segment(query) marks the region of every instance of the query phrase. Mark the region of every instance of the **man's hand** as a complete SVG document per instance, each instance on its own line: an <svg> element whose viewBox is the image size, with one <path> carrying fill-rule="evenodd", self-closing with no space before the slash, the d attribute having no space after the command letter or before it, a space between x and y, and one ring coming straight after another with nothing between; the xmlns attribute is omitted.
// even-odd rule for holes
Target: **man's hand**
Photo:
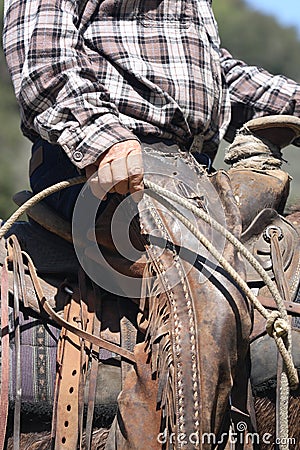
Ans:
<svg viewBox="0 0 300 450"><path fill-rule="evenodd" d="M85 168L87 179L91 177L90 182L91 189L94 195L101 199L105 199L107 192L122 194L130 193L134 195L135 201L139 201L142 197L143 185L143 167L141 146L137 140L129 140L115 144L102 154L100 158L94 163Z"/></svg>

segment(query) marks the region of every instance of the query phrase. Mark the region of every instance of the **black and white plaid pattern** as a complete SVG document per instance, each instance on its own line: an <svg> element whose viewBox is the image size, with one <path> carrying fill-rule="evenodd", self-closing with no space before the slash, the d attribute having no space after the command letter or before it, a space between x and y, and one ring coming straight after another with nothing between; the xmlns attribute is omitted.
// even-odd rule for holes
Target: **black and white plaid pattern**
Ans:
<svg viewBox="0 0 300 450"><path fill-rule="evenodd" d="M196 135L204 144L204 151L214 153L230 122L231 109L238 110L238 123L253 116L280 112L294 95L299 102L299 86L290 81L247 66L220 52L218 32L211 8L211 0L87 0L82 12L83 0L5 0L4 49L21 110L23 132L31 139L39 135L50 142L60 144L74 163L81 168L93 162L105 150L115 143L147 134L173 140L179 144L188 146Z"/></svg>

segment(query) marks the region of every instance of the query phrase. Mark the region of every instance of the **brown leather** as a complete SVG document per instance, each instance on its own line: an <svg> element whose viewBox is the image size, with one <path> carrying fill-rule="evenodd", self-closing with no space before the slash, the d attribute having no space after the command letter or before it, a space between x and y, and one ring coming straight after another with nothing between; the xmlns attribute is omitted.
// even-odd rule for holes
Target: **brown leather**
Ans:
<svg viewBox="0 0 300 450"><path fill-rule="evenodd" d="M290 185L290 178L288 174L280 169L266 170L257 170L242 168L230 168L227 172L230 178L234 195L240 211L244 231L264 208L271 208L276 210L279 214L283 214L284 209L288 197Z"/></svg>
<svg viewBox="0 0 300 450"><path fill-rule="evenodd" d="M168 431L175 431L175 439L183 428L187 434L193 432L216 432L220 430L233 380L237 380L246 357L248 338L251 322L251 309L230 279L218 265L213 266L210 254L201 248L196 261L191 261L189 257L195 254L195 243L187 237L182 261L177 259L174 245L181 246L177 227L173 219L162 213L156 201L145 197L146 208L141 210L140 217L145 240L133 231L132 239L141 250L146 245L149 261L149 270L158 277L142 308L143 318L148 325L146 329L146 342L135 348L136 366L128 373L123 390L119 398L119 419L110 435L109 442L116 438L111 448L139 448L141 440L147 443L147 448L159 448L156 437L160 430L162 410L168 420ZM197 183L190 182L196 189L183 188L185 179L174 176L158 182L164 186L191 199L200 207L206 207L218 220L220 212L214 203L215 199L208 195L203 199L203 188L206 182L214 186L224 208L227 226L237 237L241 237L241 220L230 185L230 181L223 171L210 176L196 168ZM229 243L224 243L224 255L243 277L243 264L237 253ZM112 240L103 235L99 227L98 237L101 244L114 259L115 250ZM162 253L159 240L152 239L154 229L160 229L169 244ZM211 238L209 227L197 219L197 227ZM135 270L134 275L140 277L145 266L144 262L140 262L140 266ZM194 167L190 156L186 155L185 164ZM147 432L140 425L142 417L148 425ZM58 320L46 303L44 302L47 311ZM132 273L131 265L127 265L128 274ZM169 287L177 276L178 283ZM93 344L100 345L100 341L94 338ZM89 337L79 331L77 336ZM139 230L139 223L135 222L135 230ZM158 165L163 156L157 155ZM173 270L167 273L166 269L173 266ZM250 243L255 247L256 238ZM76 329L69 327L70 333ZM232 334L232 329L239 330ZM61 325L69 326L62 321ZM103 230L107 229L104 223Z"/></svg>
<svg viewBox="0 0 300 450"><path fill-rule="evenodd" d="M299 285L300 267L300 250L299 235L297 231L290 221L282 217L275 210L267 209L261 212L242 235L241 240L266 270L270 277L274 279L274 273L270 242L264 237L267 226L275 226L282 230L283 237L279 242L279 248L282 258L283 268L286 279L289 292L290 300L284 302L287 312L293 315L298 315L300 312L299 304L293 302ZM277 308L267 286L261 286L262 279L248 263L246 266L247 274L247 280L254 288L258 283L259 289L258 298L265 307L269 309L277 309ZM266 320L255 310L254 315L253 329L251 335L251 341L266 333Z"/></svg>
<svg viewBox="0 0 300 450"><path fill-rule="evenodd" d="M266 333L266 320L255 311L254 318L254 326L251 335L251 357L252 365L251 378L254 390L266 389L266 385L277 378L276 401L276 427L280 422L279 418L280 414L278 409L281 387L282 360L278 352L274 343ZM291 274L290 270L285 267L287 258L283 259L282 248L280 248L280 242L281 230L277 228L270 228L267 241L270 247L270 255L273 275L279 292L284 301L284 304L287 314L293 314L299 317L300 313L300 305L290 301L295 295L295 290L291 286L290 280ZM262 305L268 309L279 309L268 292L266 297L266 287L262 287L258 298ZM292 331L292 353L294 364L297 366L299 359L297 348L294 344L299 339L294 340L299 331ZM299 246L296 244L290 248L292 257L292 261L291 265L297 265L299 258ZM282 224L283 239L287 232L287 228L291 224L287 221ZM295 269L297 280L296 286L299 290L299 270ZM294 275L294 268L291 273ZM292 317L289 317L290 322Z"/></svg>
<svg viewBox="0 0 300 450"><path fill-rule="evenodd" d="M95 304L97 300L95 297L93 290L88 290L87 285L87 278L83 270L80 270L78 278L79 290L80 295L79 300L81 313L80 314L80 321L78 325L88 333L99 336L99 333L94 333ZM87 384L87 379L88 369L91 358L92 344L81 339L80 343L81 361L81 373L79 391L79 442L83 443L84 423L84 395ZM87 442L86 446L88 450L89 442ZM89 381L92 379L89 376Z"/></svg>
<svg viewBox="0 0 300 450"><path fill-rule="evenodd" d="M124 387L119 397L119 415L111 431L106 446L108 450L119 448L138 448L142 438L148 448L161 448L157 441L158 430L166 434L166 449L172 446L167 442L172 431L174 444L183 430L186 435L220 432L228 404L228 397L234 380L237 375L237 360L243 365L246 355L251 322L249 305L220 267L214 266L211 256L203 247L199 248L186 230L182 230L174 217L163 212L158 202L145 195L139 205L141 229L147 239L146 247L149 260L149 269L157 278L144 303L143 311L146 328L146 349L135 346L136 364L126 378ZM190 199L201 207L207 208L214 218L221 221L224 210L228 228L238 237L242 231L239 212L234 200L227 175L221 171L210 177L196 165L191 156L181 154L167 157L172 177L151 175L151 180L176 193ZM211 236L211 228L200 220L196 220L198 228L217 245L222 246L225 256L243 277L243 264L232 245L216 235ZM163 165L165 156L157 152L154 156L157 168ZM192 168L196 181L192 179L187 183L186 168ZM214 187L217 198L207 191L207 186ZM176 257L176 247L184 250L180 258ZM187 442L185 449L195 448L191 442ZM145 387L151 390L151 396L145 391ZM216 206L219 200L224 209ZM184 237L184 245L180 240L180 235ZM103 242L110 241L102 235ZM237 334L230 331L238 328ZM144 424L142 432L140 422ZM160 425L163 416L165 421ZM163 236L162 242L158 236Z"/></svg>
<svg viewBox="0 0 300 450"><path fill-rule="evenodd" d="M114 240L111 233L111 227L112 219L117 208L122 208L122 201L124 197L116 194L112 197L103 214L99 218L96 223L95 234L101 252L110 266L118 272L129 277L138 278L142 279L147 259L144 245L146 241L146 237L140 235L140 226L137 217L129 223L129 241L142 255L140 258L134 261L123 257L116 248ZM124 208L124 223L118 222L118 226L120 230L127 230L127 221L126 217L128 212Z"/></svg>
<svg viewBox="0 0 300 450"><path fill-rule="evenodd" d="M60 279L56 280L51 279L55 284L50 284L38 276L34 265L29 255L23 252L23 256L28 267L28 273L25 274L24 280L26 288L26 297L28 302L28 306L38 313L44 315L45 313L59 325L68 329L73 332L77 333L82 338L95 345L121 355L126 359L134 362L134 358L132 353L113 343L87 332L83 330L79 330L70 323L66 321L53 309L60 306L57 303L60 298L60 286L65 286ZM9 292L13 293L13 272L8 270ZM1 244L0 247L0 267L3 266L4 251ZM72 282L68 283L72 288ZM74 290L76 286L74 282Z"/></svg>
<svg viewBox="0 0 300 450"><path fill-rule="evenodd" d="M1 375L0 382L1 380L0 401L0 450L4 450L8 414L9 394L9 372L10 360L9 341L8 318L8 303L9 285L8 274L7 259L5 259L1 272Z"/></svg>
<svg viewBox="0 0 300 450"><path fill-rule="evenodd" d="M20 249L17 254L11 251L10 260L16 262L20 265L22 276L25 274L23 264L23 260L27 264L26 271L27 272L23 280L25 284L30 282L34 296L33 302L30 294L28 298L28 306L35 303L37 311L43 311L42 304L45 304L47 310L54 319L56 318L60 324L68 327L68 323L64 323L62 318L50 306L48 302L45 298L45 294L42 288L44 282L37 275L33 264L26 252L21 255ZM87 325L85 330L78 331L81 337L85 339L88 338L85 342L85 348L89 349L89 338L99 349L99 346L104 347L111 352L117 353L121 353L126 360L133 359L133 353L111 342L108 342L104 339L99 337L99 333L95 333L92 328L94 316L94 311L89 308L88 311L83 303L83 315L86 319ZM61 428L58 426L57 448L70 448L75 445L74 440L70 442L70 436L74 436L72 424L65 416L58 414L58 418L54 418L56 424L60 424ZM65 300L61 299L63 292L64 283L61 290L53 286L53 297L50 301L54 307L60 305L60 307L65 304ZM70 336L73 336L73 331L77 332L78 328L70 325L70 331L66 331L63 339L70 343ZM71 358L66 356L65 348L62 353L67 361L75 363L75 356L79 356L80 362L80 351L71 354ZM13 280L15 276L19 276L20 270L15 268L13 272L9 271L12 284L11 289L13 292ZM63 401L60 395L57 401L58 406L66 403L63 395ZM76 420L80 422L80 408L75 411ZM81 406L81 410L83 413L83 392L79 398ZM69 370L68 364L61 364L65 367L64 372ZM1 256L5 257L5 250L1 248ZM16 244L13 237L10 237L8 241ZM94 387L97 380L97 372L95 370L96 380L94 376ZM75 287L71 285L67 286L75 291ZM93 383L93 379L89 376L89 382ZM15 295L16 301L19 301L19 296ZM91 418L93 406L90 409L90 416ZM62 388L60 392L69 392ZM87 293L82 292L83 299ZM78 337L77 339L81 342L84 341ZM68 382L68 377L63 379ZM5 287L5 283L3 283L3 290ZM5 415L2 416L4 421ZM4 394L3 400L6 398ZM77 418L77 411L79 413ZM68 423L67 427L64 425ZM106 331L104 334L107 335ZM22 256L20 261L20 256Z"/></svg>
<svg viewBox="0 0 300 450"><path fill-rule="evenodd" d="M105 449L109 450L119 448L123 450L127 450L144 448L148 450L158 450L163 447L159 441L161 418L161 412L157 405L157 401L156 394L158 390L158 381L157 377L153 377L149 360L149 350L146 343L142 343L135 346L134 354L137 362L136 367L129 372L122 390L118 398L118 414L111 428Z"/></svg>
<svg viewBox="0 0 300 450"><path fill-rule="evenodd" d="M38 299L44 310L57 324L81 338L84 339L93 344L100 347L116 353L129 360L130 361L134 362L134 358L133 354L125 349L105 340L77 327L70 322L64 319L57 313L54 310L44 295L40 281L36 274L34 266L29 256L25 254L24 255L27 259L28 267L30 274L31 279L35 289Z"/></svg>
<svg viewBox="0 0 300 450"><path fill-rule="evenodd" d="M244 126L259 136L266 138L274 144L280 148L283 148L290 144L297 138L300 136L300 118L295 116L287 115L273 115L269 116L266 116L253 119L247 122Z"/></svg>
<svg viewBox="0 0 300 450"><path fill-rule="evenodd" d="M274 278L271 256L271 250L270 243L266 237L266 233L267 227L278 227L282 232L282 237L279 241L280 250L283 260L283 265L292 298L294 297L299 283L300 267L300 238L298 233L291 223L281 216L274 209L265 209L259 213L249 227L245 230L241 236L241 241L255 257L267 272L271 278ZM261 278L248 262L246 265L247 275L247 281L250 283L261 281Z"/></svg>
<svg viewBox="0 0 300 450"><path fill-rule="evenodd" d="M98 360L94 356L91 360L91 364L89 378L88 399L88 403L86 423L86 450L90 450L92 440L93 424L93 418L97 387L97 380L99 365ZM99 318L101 315L101 295L99 290L95 285L93 295L93 311L89 311L89 315L93 314L93 329L92 331L95 336L100 336L101 326L101 322ZM91 350L92 350L96 357L99 353L100 348L97 346L93 346Z"/></svg>
<svg viewBox="0 0 300 450"><path fill-rule="evenodd" d="M56 430L55 443L55 450L77 450L79 422L79 390L81 371L81 363L80 338L66 329L61 338L63 340L62 351L62 358L58 362L59 371L58 382L57 414L55 432ZM75 323L80 320L80 304L73 299L65 308L65 320Z"/></svg>
<svg viewBox="0 0 300 450"><path fill-rule="evenodd" d="M91 351L99 351L99 346L92 349L92 345L81 339L75 334L62 327L60 339L60 347L58 351L58 365L57 388L56 411L54 416L53 429L55 433L55 449L62 450L60 449L76 450L78 442L83 443L84 393L87 382L87 373L91 356ZM78 327L99 337L100 329L100 323L95 314L95 305L97 300L93 291L88 292L86 282L86 277L82 271L79 275L80 296L76 291L65 308L65 320L75 322ZM94 406L95 402L98 365L98 361L93 357L92 370L88 380L90 392L88 402L88 420L85 446L86 450L90 448ZM95 322L97 329L93 326Z"/></svg>
<svg viewBox="0 0 300 450"><path fill-rule="evenodd" d="M44 201L40 201L40 202L30 208L26 212L26 214L42 226L47 230L72 243L72 229L71 224L60 216L48 205ZM15 203L19 206L23 205L28 200L33 197L32 192L28 191L20 191L14 195L13 199Z"/></svg>
<svg viewBox="0 0 300 450"><path fill-rule="evenodd" d="M284 304L288 314L294 315L296 316L300 316L300 304L298 303L288 301L284 301ZM278 309L278 308L273 298L260 295L258 295L258 299L263 306L268 309Z"/></svg>

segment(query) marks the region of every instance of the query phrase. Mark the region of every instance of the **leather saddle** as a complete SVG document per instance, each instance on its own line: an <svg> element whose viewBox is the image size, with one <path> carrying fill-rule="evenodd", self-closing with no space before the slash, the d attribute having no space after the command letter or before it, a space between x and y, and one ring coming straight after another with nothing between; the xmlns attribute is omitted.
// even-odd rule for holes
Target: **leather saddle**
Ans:
<svg viewBox="0 0 300 450"><path fill-rule="evenodd" d="M274 228L279 234L279 244L285 277L289 288L290 300L285 302L286 311L291 315L292 333L292 350L293 360L296 368L300 370L300 353L299 349L300 337L299 317L300 317L299 291L300 269L300 237L297 230L290 221L280 215L273 209L268 208L261 211L244 232L241 237L242 242L255 257L274 281L274 276L269 235ZM251 359L251 383L254 394L258 395L276 387L277 367L277 348L275 342L266 332L266 321L255 309L250 349ZM257 292L259 300L267 309L272 310L277 308L275 303L269 291L263 283L260 277L250 264L246 262L247 281L250 287Z"/></svg>
<svg viewBox="0 0 300 450"><path fill-rule="evenodd" d="M38 210L43 207L43 222L51 233L35 223L19 223L13 226L10 234L16 234L21 244L22 248L30 254L42 279L43 288L53 307L57 307L56 299L57 287L61 281L61 274L76 278L78 270L78 262L72 245L64 239L69 233L68 229L69 225L58 217L59 225L58 228L53 220L53 212L49 211L49 216L46 211L48 207L44 205L37 206ZM290 221L286 219L273 209L268 208L261 211L243 233L241 237L241 241L260 263L272 279L274 279L268 233L271 228L276 226L280 233L279 245L283 260L285 274L287 279L291 295L291 302L285 306L294 318L300 316L300 307L297 297L299 287L300 271L300 238L296 229ZM265 388L266 384L270 385L270 380L276 379L276 356L277 348L265 331L265 321L260 315L255 313L255 321L252 336L251 350L252 370L251 379L256 393ZM102 385L105 386L110 376L115 382L105 390L104 399L99 388L99 402L115 404L121 381L121 375L120 368L105 364L99 372ZM263 286L260 277L250 264L246 263L246 278L249 285L257 289L261 300L267 308L273 309L277 308L267 289ZM293 348L293 354L296 366L300 368L300 354L297 343L300 339L299 331L294 328L293 339L296 344ZM41 311L32 287L28 290L33 293L30 297L30 307L37 312ZM16 198L19 203L23 202L32 195L28 192L18 193ZM41 220L35 206L28 214L32 217ZM2 243L0 250L0 261L3 261L5 250ZM120 342L119 330L113 338ZM132 308L132 301L127 302L127 308ZM119 321L119 315L113 319ZM30 278L28 277L28 286L30 286ZM117 321L114 328L118 328ZM111 304L111 298L107 300ZM47 219L51 216L51 220Z"/></svg>
<svg viewBox="0 0 300 450"><path fill-rule="evenodd" d="M261 211L247 228L241 235L241 241L246 247L255 257L272 279L274 279L273 266L271 257L270 242L269 234L273 228L279 232L279 241L280 251L282 256L284 269L289 285L291 297L295 297L297 287L299 283L300 258L300 240L299 235L296 229L290 222L280 215L274 209L266 208ZM261 281L261 277L250 264L246 261L247 282L252 283Z"/></svg>
<svg viewBox="0 0 300 450"><path fill-rule="evenodd" d="M233 191L241 213L243 224L243 231L247 228L255 218L259 212L265 208L274 208L279 214L283 214L289 191L291 178L288 174L280 168L282 159L281 150L290 144L300 136L300 118L287 115L278 115L258 118L251 120L244 124L239 133L248 137L244 144L235 145L235 140L225 155L225 162L232 165L228 171ZM261 154L267 158L266 152L278 162L271 170L264 167L258 168L248 168L246 162L250 158ZM252 136L255 140L255 146L251 149L251 140Z"/></svg>
<svg viewBox="0 0 300 450"><path fill-rule="evenodd" d="M65 222L44 204L39 204L37 216L35 207L32 215L35 219L39 219L39 213L42 208L44 220L42 224L47 223L47 229L32 220L28 222L16 222L5 237L16 236L20 244L21 249L30 256L35 266L40 284L46 299L55 312L62 315L70 297L68 293L78 290L78 276L79 264L73 246L65 239L69 232L69 224ZM21 350L21 366L25 372L36 374L29 379L23 375L22 413L25 417L42 411L41 422L46 427L51 418L53 405L56 356L56 349L59 339L60 327L53 322L45 312L37 296L31 276L25 268L24 280L26 287L26 295L27 307L20 303L20 324L22 336L21 346L27 349L34 348L37 344L32 344L37 338L38 329L41 333L39 339L43 344L44 363L48 367L47 371L48 375L47 387L42 397L41 379L36 369L35 352ZM94 419L99 427L109 427L115 415L117 406L117 397L121 389L122 378L128 369L129 364L121 362L121 357L112 351L102 348L99 352L99 367L96 384ZM135 342L137 325L136 326L137 306L131 300L111 295L101 290L99 301L101 301L101 338L118 345L122 345L131 350ZM0 244L0 270L3 265L7 252L5 241L1 239ZM15 381L13 378L10 388L10 408L14 407L14 395ZM9 293L13 295L13 272L8 270ZM10 360L15 358L15 348L13 344L10 350ZM26 192L20 195L24 201L33 194ZM85 391L85 404L89 402L87 390ZM10 315L14 310L9 306ZM89 371L87 378L91 375Z"/></svg>
<svg viewBox="0 0 300 450"><path fill-rule="evenodd" d="M15 234L20 241L22 248L30 254L42 279L43 288L53 307L58 309L57 298L57 287L62 280L61 274L67 275L71 279L77 275L78 267L78 262L71 243L70 225L55 215L48 207L42 203L28 210L28 215L34 220L38 222L41 226L31 223L16 224L9 234ZM268 240L268 227L276 227L281 230L282 236L279 243L283 257L284 267L293 299L296 298L298 286L300 268L299 257L300 251L299 237L297 232L293 226L273 209L274 203L271 195L270 208L264 210L260 204L254 209L251 205L250 214L247 214L247 202L243 203L243 211L245 219L242 241L273 278L272 265ZM276 141L281 148L300 135L300 120L282 126L282 133ZM271 119L266 126L265 121L261 122L248 123L255 131L264 130L268 134L268 130L273 131L278 128L278 122ZM261 281L251 267L247 265L247 281L251 286L260 288L264 295L268 296L261 286ZM117 325L108 327L110 334L109 338L121 342L120 331ZM28 279L28 285L33 293L30 305L34 311L40 312L40 307L34 294L34 287L30 285L30 279ZM15 196L16 203L20 205L32 195L28 192L24 192ZM287 180L283 178L283 183L280 182L279 190L287 195L286 184ZM0 251L0 263L5 254L5 250L1 242ZM120 377L120 360L115 364ZM111 330L117 330L118 337L112 334ZM114 392L111 398L116 399L118 392ZM234 177L229 174L233 185L234 185ZM251 190L247 192L251 198ZM261 355L261 347L257 351ZM137 327L135 323L132 323L133 327ZM234 194L238 197L238 191ZM119 314L117 320L121 319ZM107 324L111 319L110 315ZM276 191L278 198L278 189ZM52 233L47 232L44 228Z"/></svg>
<svg viewBox="0 0 300 450"><path fill-rule="evenodd" d="M300 369L299 334L299 318L300 314L299 295L300 263L300 242L299 231L293 224L293 218L284 218L283 213L289 192L290 178L288 174L280 169L262 170L239 167L231 167L228 172L235 197L240 209L243 223L243 232L241 236L241 241L255 257L274 281L274 276L269 235L274 228L279 232L279 245L284 273L288 286L290 298L285 304L287 312L292 315L293 357L296 367ZM251 380L254 392L265 391L267 387L274 387L276 383L277 361L277 349L275 344L265 331L266 320L254 310L254 321L250 345L252 367L251 374ZM270 153L277 149L279 156L280 151L300 136L300 119L294 116L278 115L251 120L245 124L241 131L261 139L262 144L270 147ZM246 261L246 278L249 286L256 291L261 302L268 310L276 309L275 303L260 277L250 264ZM251 156L251 151L246 148L244 152L244 157ZM228 162L234 163L234 160Z"/></svg>

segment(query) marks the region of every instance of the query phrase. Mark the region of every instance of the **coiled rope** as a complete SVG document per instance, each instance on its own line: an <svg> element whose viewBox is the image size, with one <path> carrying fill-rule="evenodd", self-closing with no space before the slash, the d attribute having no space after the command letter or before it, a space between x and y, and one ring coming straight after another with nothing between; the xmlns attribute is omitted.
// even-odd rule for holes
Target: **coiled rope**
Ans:
<svg viewBox="0 0 300 450"><path fill-rule="evenodd" d="M299 383L297 371L294 366L291 356L284 343L282 338L288 334L290 328L287 319L287 314L283 300L275 284L260 264L243 244L230 232L206 213L197 207L190 201L181 197L178 195L167 190L148 180L144 180L145 187L148 189L146 193L155 198L164 205L185 225L216 259L238 285L259 312L267 321L266 327L268 334L274 338L287 369L289 381L291 389L296 389ZM197 217L205 221L235 246L238 251L242 254L258 273L268 288L276 303L278 310L270 313L259 301L247 284L204 235L197 230L195 226L181 214L175 206L165 199L173 201L190 211ZM19 207L3 225L0 229L0 239L2 239L16 221L30 208L48 196L63 189L86 182L86 177L82 176L60 182L53 185L36 194Z"/></svg>
<svg viewBox="0 0 300 450"><path fill-rule="evenodd" d="M262 137L258 137L248 129L247 125L244 125L238 132L234 140L225 153L224 162L231 165L234 168L244 169L265 170L279 169L282 164L282 153L278 147L267 139Z"/></svg>
<svg viewBox="0 0 300 450"><path fill-rule="evenodd" d="M288 376L291 389L296 389L299 383L297 371L293 363L290 351L286 347L283 341L283 337L289 333L290 328L285 307L284 302L275 284L260 264L243 244L231 233L206 213L194 205L189 201L149 181L145 180L145 185L150 189L149 195L155 198L167 208L185 225L216 259L224 269L238 285L260 313L267 321L266 327L268 334L274 338L287 369ZM259 301L247 284L204 235L188 220L179 211L174 205L166 200L166 198L176 202L190 211L213 227L217 231L224 235L224 237L236 247L239 252L243 255L259 274L269 289L278 307L278 311L269 312Z"/></svg>
<svg viewBox="0 0 300 450"><path fill-rule="evenodd" d="M266 328L268 333L275 341L284 363L283 380L286 376L287 383L283 383L279 408L282 425L280 430L279 437L282 443L281 448L288 450L288 420L287 416L288 406L289 388L296 389L299 383L298 374L293 362L291 352L291 330L288 321L287 313L284 306L284 302L275 284L260 264L242 243L230 232L206 213L197 207L190 201L179 196L163 188L148 180L144 180L144 184L147 189L147 194L153 197L171 211L190 231L213 256L236 283L245 294L259 312L267 321ZM168 199L182 206L193 213L197 217L203 220L220 233L238 250L259 274L272 295L277 305L278 311L269 312L259 301L247 284L211 243L175 206L166 199ZM86 182L86 177L77 177L53 185L45 189L28 200L10 217L0 229L0 239L3 238L15 221L16 221L30 208L48 196L63 189ZM283 339L287 337L286 344Z"/></svg>

